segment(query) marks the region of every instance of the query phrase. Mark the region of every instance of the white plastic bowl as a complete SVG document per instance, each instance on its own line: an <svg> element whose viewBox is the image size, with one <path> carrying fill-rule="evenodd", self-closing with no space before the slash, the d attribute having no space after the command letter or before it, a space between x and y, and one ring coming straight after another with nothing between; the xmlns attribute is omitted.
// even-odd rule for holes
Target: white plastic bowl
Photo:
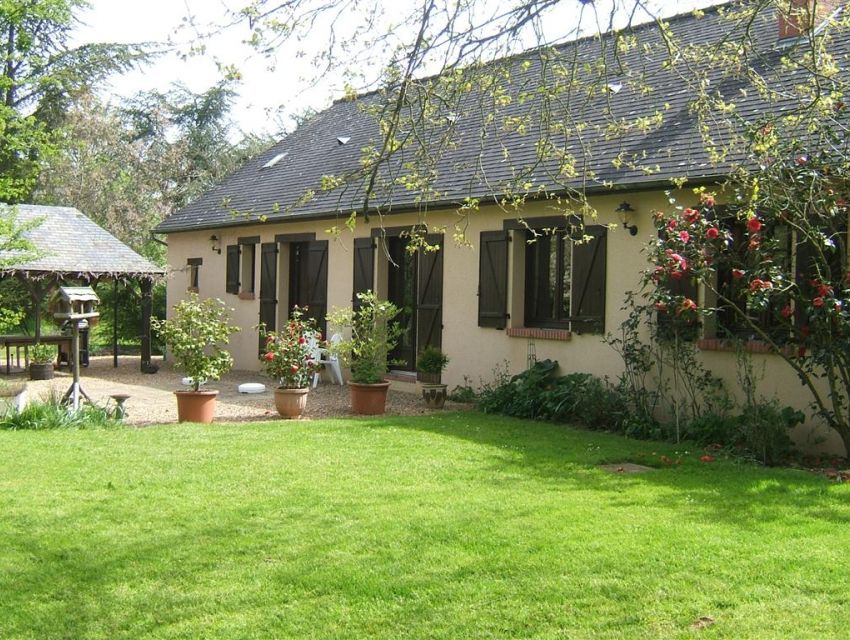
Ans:
<svg viewBox="0 0 850 640"><path fill-rule="evenodd" d="M238 386L238 392L244 394L256 394L265 392L266 388L264 384L260 383L243 383Z"/></svg>

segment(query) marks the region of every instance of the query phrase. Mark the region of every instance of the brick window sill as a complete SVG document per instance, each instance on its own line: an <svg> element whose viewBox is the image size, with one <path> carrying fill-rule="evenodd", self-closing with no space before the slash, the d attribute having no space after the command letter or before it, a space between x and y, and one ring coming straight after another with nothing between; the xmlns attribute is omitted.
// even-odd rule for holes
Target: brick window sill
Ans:
<svg viewBox="0 0 850 640"><path fill-rule="evenodd" d="M238 296L240 300L254 300L255 296L254 292L239 292Z"/></svg>
<svg viewBox="0 0 850 640"><path fill-rule="evenodd" d="M516 327L506 329L506 333L509 337L561 341L567 341L571 340L572 334L569 330L561 329L538 328Z"/></svg>
<svg viewBox="0 0 850 640"><path fill-rule="evenodd" d="M697 341L697 346L700 350L707 351L730 352L736 351L737 345L736 341L718 338L706 338ZM764 342L755 340L749 340L743 344L744 350L748 353L769 354L774 353L770 345ZM789 356L798 354L798 348L793 345L787 345L782 348L782 354Z"/></svg>

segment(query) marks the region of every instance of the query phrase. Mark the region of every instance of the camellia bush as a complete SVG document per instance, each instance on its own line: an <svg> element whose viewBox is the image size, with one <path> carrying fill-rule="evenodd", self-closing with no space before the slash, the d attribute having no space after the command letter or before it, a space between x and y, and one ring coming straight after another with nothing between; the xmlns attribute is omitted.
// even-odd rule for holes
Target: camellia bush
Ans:
<svg viewBox="0 0 850 640"><path fill-rule="evenodd" d="M317 343L322 337L318 330L314 319L304 317L302 308L295 306L285 327L277 332L267 332L264 326L260 326L261 336L265 345L265 349L260 358L269 376L276 380L281 388L292 389L302 389L308 387L311 378L320 366L311 347L311 338Z"/></svg>
<svg viewBox="0 0 850 640"><path fill-rule="evenodd" d="M804 115L798 112L747 128L753 169L739 171L715 194L698 189L692 206L674 206L672 212L655 212L658 240L650 245L651 267L643 280L652 310L658 314L659 322L679 331L688 326L713 325L715 336L755 342L784 360L811 394L813 411L841 436L846 449L850 453L850 311L847 306L850 289L847 246L850 163L846 140L847 110L841 99L822 97Z"/></svg>

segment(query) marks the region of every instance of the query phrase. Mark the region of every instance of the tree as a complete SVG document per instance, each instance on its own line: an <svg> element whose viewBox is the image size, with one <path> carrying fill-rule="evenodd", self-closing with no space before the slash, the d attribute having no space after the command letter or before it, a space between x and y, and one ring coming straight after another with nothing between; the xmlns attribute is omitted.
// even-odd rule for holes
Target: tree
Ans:
<svg viewBox="0 0 850 640"><path fill-rule="evenodd" d="M3 0L0 4L0 75L0 202L22 202L28 198L40 172L41 162L55 152L58 132L71 101L82 92L89 90L111 74L122 72L148 59L146 47L141 45L93 44L71 47L69 43L74 24L74 12L88 5L84 0Z"/></svg>

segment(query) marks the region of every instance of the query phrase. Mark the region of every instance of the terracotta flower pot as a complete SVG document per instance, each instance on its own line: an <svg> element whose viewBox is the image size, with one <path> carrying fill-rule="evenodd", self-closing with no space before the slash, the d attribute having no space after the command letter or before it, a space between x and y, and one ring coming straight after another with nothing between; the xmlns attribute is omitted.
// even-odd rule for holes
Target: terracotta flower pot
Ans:
<svg viewBox="0 0 850 640"><path fill-rule="evenodd" d="M300 417L305 410L309 391L309 387L296 389L286 388L276 388L274 391L274 399L276 408L280 416L288 419Z"/></svg>
<svg viewBox="0 0 850 640"><path fill-rule="evenodd" d="M365 384L349 382L351 398L351 408L354 413L360 415L379 415L385 412L386 399L388 390L390 383L386 381L381 383L369 384Z"/></svg>
<svg viewBox="0 0 850 640"><path fill-rule="evenodd" d="M198 391L182 390L174 392L177 398L178 422L212 423L214 418L216 402L216 398L219 392L216 390L204 390Z"/></svg>
<svg viewBox="0 0 850 640"><path fill-rule="evenodd" d="M424 384L422 387L422 392L423 398L427 407L433 409L443 409L447 396L447 385L443 384Z"/></svg>

